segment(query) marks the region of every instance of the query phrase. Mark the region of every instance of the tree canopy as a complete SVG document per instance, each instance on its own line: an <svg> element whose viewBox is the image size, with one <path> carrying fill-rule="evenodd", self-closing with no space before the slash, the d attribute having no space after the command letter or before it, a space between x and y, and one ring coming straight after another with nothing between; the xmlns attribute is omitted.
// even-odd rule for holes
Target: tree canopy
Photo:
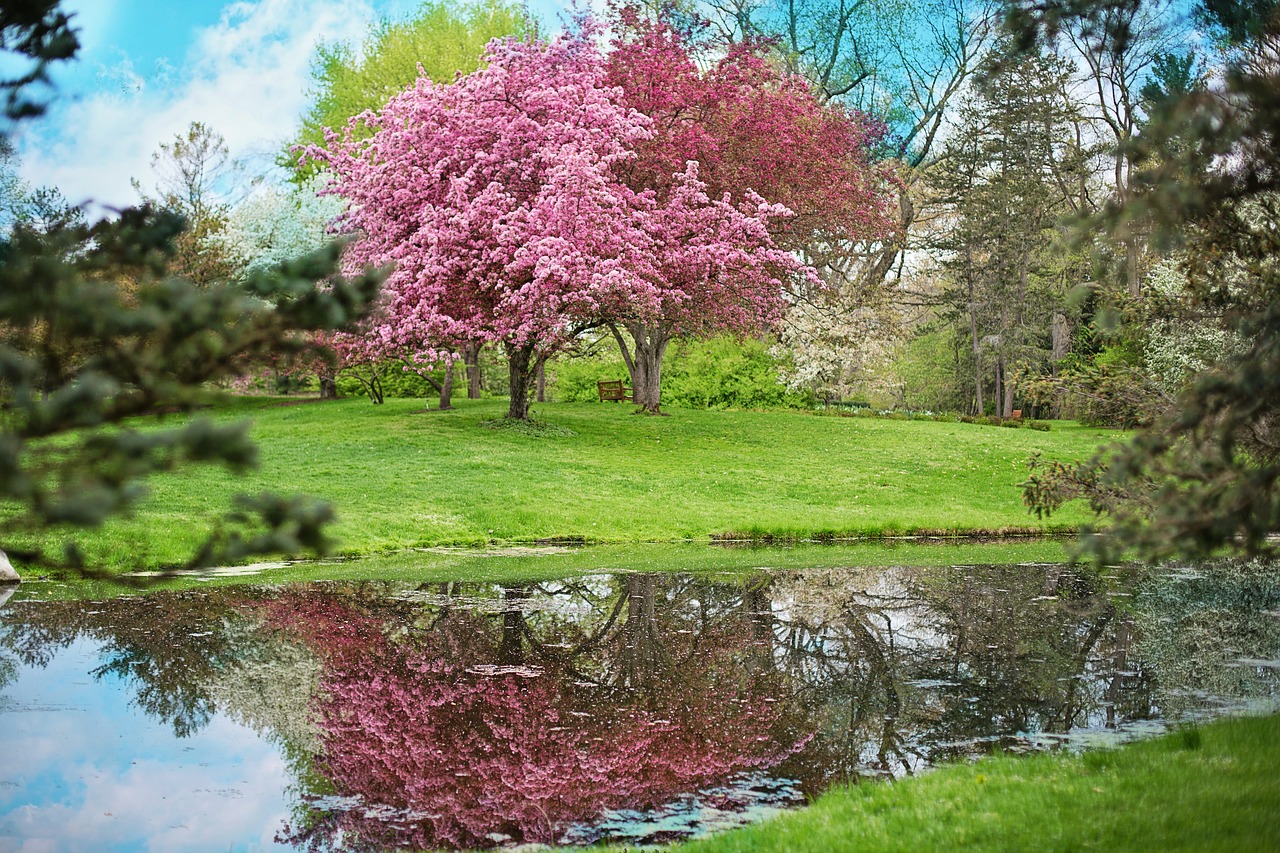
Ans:
<svg viewBox="0 0 1280 853"><path fill-rule="evenodd" d="M282 159L304 178L315 165L313 161L300 165L292 148L325 144L325 128L343 128L350 118L369 110L379 110L388 100L411 86L420 73L436 82L449 83L458 73L467 74L477 69L486 45L491 39L530 34L531 25L520 5L500 0L483 0L461 5L430 1L422 3L414 14L402 21L385 20L376 25L359 47L344 43L321 44L313 61L311 102L302 118L301 127Z"/></svg>
<svg viewBox="0 0 1280 853"><path fill-rule="evenodd" d="M1275 552L1272 536L1280 527L1280 228L1280 155L1275 128L1280 117L1280 12L1275 3L1205 3L1200 14L1215 27L1225 47L1221 77L1170 99L1135 139L1133 194L1116 202L1096 222L1122 235L1136 222L1147 222L1159 244L1179 246L1189 300L1243 343L1188 385L1130 441L1080 465L1036 464L1026 488L1026 501L1040 513L1051 511L1068 498L1085 495L1097 510L1112 515L1105 535L1090 535L1085 544L1098 556L1108 556L1131 546L1147 558L1212 555L1224 549L1252 554ZM1132 37L1127 16L1111 14L1133 5L1051 3L1038 7L1015 7L1011 22L1026 45L1051 39L1067 21L1084 18L1102 50Z"/></svg>
<svg viewBox="0 0 1280 853"><path fill-rule="evenodd" d="M421 78L376 115L352 121L341 139L331 134L328 148L312 147L308 153L334 174L333 190L349 202L340 226L361 234L348 253L352 265L395 263L378 318L366 339L375 347L393 347L423 361L439 358L470 340L500 342L508 352L512 385L511 418L525 418L529 371L585 327L622 314L657 318L674 283L684 283L730 326L780 309L781 276L804 272L799 260L774 246L769 225L791 212L748 192L738 201L710 198L695 160L675 174L666 193L630 187L620 173L637 158L635 146L652 136L652 120L624 104L607 79L604 59L588 37L566 36L547 43L510 40L491 43L483 69L447 85Z"/></svg>
<svg viewBox="0 0 1280 853"><path fill-rule="evenodd" d="M624 104L650 118L652 133L636 145L636 158L623 166L623 178L635 192L652 192L659 200L669 195L686 162L696 162L709 196L744 199L756 194L790 212L769 222L771 240L823 271L832 248L885 239L894 233L896 223L889 209L897 183L890 168L873 162L873 153L887 132L882 122L833 102L824 103L805 78L779 70L762 42L751 40L734 44L701 33L705 26L690 28L670 11L647 17L636 7L621 7L610 23L615 34L606 60L609 82L621 88ZM607 317L631 375L636 403L653 413L660 410L662 356L670 339L683 336L700 337L723 332L760 333L774 326L786 306L816 289L800 281L787 293L764 280L690 276L676 266L662 276L659 311L627 310ZM630 348L617 327L623 326L630 336Z"/></svg>

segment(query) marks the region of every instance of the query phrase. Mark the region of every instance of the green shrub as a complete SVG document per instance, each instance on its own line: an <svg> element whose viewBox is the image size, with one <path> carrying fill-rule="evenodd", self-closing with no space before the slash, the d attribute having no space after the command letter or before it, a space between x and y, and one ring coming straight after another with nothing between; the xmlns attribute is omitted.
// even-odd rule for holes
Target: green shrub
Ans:
<svg viewBox="0 0 1280 853"><path fill-rule="evenodd" d="M1027 421L1026 426L1034 430L1045 432L1049 431L1051 427L1049 423L1044 421Z"/></svg>
<svg viewBox="0 0 1280 853"><path fill-rule="evenodd" d="M754 338L737 339L727 335L706 340L675 342L669 351L664 368L662 400L666 403L697 408L807 408L813 405L812 394L789 392L779 378L780 361L771 353L768 343Z"/></svg>
<svg viewBox="0 0 1280 853"><path fill-rule="evenodd" d="M985 418L985 422L989 425L994 426L1001 426L1004 419L997 415L990 415Z"/></svg>
<svg viewBox="0 0 1280 853"><path fill-rule="evenodd" d="M404 398L409 399L434 397L437 393L422 376L412 371L406 371L400 361L387 361L376 365L381 381L384 396L388 398ZM360 382L353 374L357 369L339 373L336 382L339 393L344 396L362 396L366 393ZM460 363L455 369L455 393L460 392L465 397L465 374L464 369ZM444 374L444 368L439 368L432 372L432 378L442 382ZM361 367L357 371L367 377L373 368L369 367Z"/></svg>
<svg viewBox="0 0 1280 853"><path fill-rule="evenodd" d="M668 350L663 365L661 403L696 408L810 408L814 402L810 394L789 392L779 379L779 363L764 341L724 336L706 340L674 342ZM597 381L621 379L630 384L629 374L617 347L604 346L599 353L590 357L560 358L548 364L548 390L553 400L567 402L585 402L598 400Z"/></svg>
<svg viewBox="0 0 1280 853"><path fill-rule="evenodd" d="M1020 428L1023 422L1020 419L1010 418L1002 421L999 425L1008 428Z"/></svg>
<svg viewBox="0 0 1280 853"><path fill-rule="evenodd" d="M902 347L890 371L901 385L902 399L913 408L937 410L958 410L964 406L968 396L970 372L967 364L960 362L958 353L969 350L968 342L957 339L961 336L955 328L945 326L920 333Z"/></svg>
<svg viewBox="0 0 1280 853"><path fill-rule="evenodd" d="M598 400L597 382L603 380L623 380L628 386L631 380L620 353L615 346L604 348L600 354L587 357L572 357L562 356L548 363L547 367L548 381L548 394L553 400L561 402L588 402Z"/></svg>

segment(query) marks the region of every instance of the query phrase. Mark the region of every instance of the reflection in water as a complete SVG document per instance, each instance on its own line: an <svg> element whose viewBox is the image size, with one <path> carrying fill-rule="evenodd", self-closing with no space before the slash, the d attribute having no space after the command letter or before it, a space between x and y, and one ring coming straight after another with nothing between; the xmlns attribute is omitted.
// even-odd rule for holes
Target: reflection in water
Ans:
<svg viewBox="0 0 1280 853"><path fill-rule="evenodd" d="M43 668L74 644L96 643L91 684L126 683L136 709L186 739L223 718L256 731L288 762L294 816L273 829L278 844L315 850L399 847L484 847L520 843L661 842L740 822L800 803L836 782L902 774L997 747L1023 749L1101 732L1138 732L1179 719L1275 700L1280 652L1280 587L1264 573L1228 567L1204 574L1082 576L1056 565L935 569L843 569L763 574L742 581L670 575L614 575L523 585L358 583L224 588L92 602L14 602L5 610L0 638L0 712L46 701L23 693L22 673ZM0 810L38 796L0 788ZM14 823L0 818L0 839L24 837Z"/></svg>

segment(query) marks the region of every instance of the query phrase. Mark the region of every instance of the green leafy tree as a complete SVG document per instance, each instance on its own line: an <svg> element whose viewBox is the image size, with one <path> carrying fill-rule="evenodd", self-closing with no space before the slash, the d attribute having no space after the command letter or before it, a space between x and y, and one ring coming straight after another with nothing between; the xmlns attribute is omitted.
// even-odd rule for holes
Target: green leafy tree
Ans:
<svg viewBox="0 0 1280 853"><path fill-rule="evenodd" d="M117 218L92 224L59 220L38 228L19 222L0 244L0 542L14 557L31 566L83 565L75 534L133 506L142 496L147 475L191 463L219 463L237 471L254 465L255 452L244 424L221 425L202 418L174 428L152 420L160 412L193 408L207 400L206 383L235 375L246 360L307 347L308 331L338 328L363 316L378 292L378 275L334 278L340 247L333 245L303 258L257 271L236 286L215 280L204 286L172 274L172 259L185 222L177 214L145 207L122 210ZM193 565L243 558L249 554L325 548L323 525L332 517L328 506L310 499L265 494L241 499L191 561ZM44 0L15 0L0 9L1 46L12 62L45 62L74 55L75 39L68 18ZM0 83L19 119L39 112L21 89L34 78L27 74ZM0 551L0 568L16 581L7 557Z"/></svg>
<svg viewBox="0 0 1280 853"><path fill-rule="evenodd" d="M456 74L478 70L485 45L493 38L529 34L531 26L521 5L500 0L482 0L466 6L424 1L415 14L402 22L382 21L358 48L346 43L321 44L314 59L312 100L303 117L301 127L283 159L301 179L311 175L317 167L313 160L300 165L293 147L310 145L325 146L325 128L341 131L352 117L380 108L393 96L407 89L422 72L435 82L449 83Z"/></svg>
<svg viewBox="0 0 1280 853"><path fill-rule="evenodd" d="M1280 527L1280 230L1280 61L1280 10L1275 2L1207 2L1199 13L1220 35L1222 75L1210 84L1172 99L1136 137L1134 194L1109 209L1101 223L1122 241L1128 222L1148 221L1161 242L1181 245L1189 301L1221 317L1222 327L1244 344L1198 378L1128 443L1104 449L1094 459L1080 465L1034 462L1024 499L1042 515L1074 497L1086 497L1099 513L1111 515L1103 536L1088 530L1084 542L1090 552L1104 558L1130 545L1149 560L1173 555L1202 556L1229 550L1252 554L1276 552L1273 536ZM1092 25L1099 40L1121 42L1131 37L1121 17L1106 16L1119 3L1052 0L1047 3L1014 7L1010 22L1025 46L1052 38L1064 21L1081 20Z"/></svg>
<svg viewBox="0 0 1280 853"><path fill-rule="evenodd" d="M1015 406L1014 372L1019 369L1045 370L1060 333L1058 318L1065 314L1065 296L1079 270L1062 264L1051 248L1060 238L1060 220L1078 210L1077 186L1088 178L1091 151L1080 142L1082 117L1072 104L1070 70L1063 61L1028 53L1004 64L959 112L957 128L948 143L946 157L935 173L934 184L949 204L951 224L935 243L947 256L945 267L953 284L946 295L950 317L969 332L973 396L978 413L983 412L986 387L994 388L996 413L1008 418Z"/></svg>
<svg viewBox="0 0 1280 853"><path fill-rule="evenodd" d="M828 287L799 301L782 330L782 344L793 354L788 383L797 387L802 383L825 396L884 391L887 360L920 313L920 293L933 291L932 275L915 261L929 252L929 236L943 212L930 178L939 163L962 96L972 85L997 40L1000 0L926 0L910 3L885 0L708 0L701 5L717 29L740 41L765 40L777 61L809 80L819 95L883 120L889 131L873 155L894 163L896 178L895 233L879 241L812 243L806 248Z"/></svg>

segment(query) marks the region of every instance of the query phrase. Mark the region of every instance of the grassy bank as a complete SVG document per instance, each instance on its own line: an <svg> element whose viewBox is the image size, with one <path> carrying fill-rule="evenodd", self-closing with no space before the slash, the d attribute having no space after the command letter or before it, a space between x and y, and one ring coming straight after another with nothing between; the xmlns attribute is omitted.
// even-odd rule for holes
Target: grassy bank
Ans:
<svg viewBox="0 0 1280 853"><path fill-rule="evenodd" d="M892 566L941 566L1062 562L1066 554L1062 539L1023 539L987 542L962 540L872 540L853 543L774 545L727 545L711 543L653 543L580 547L552 546L503 546L491 548L437 548L406 550L349 560L311 560L285 563L271 562L213 571L181 571L163 578L151 572L120 574L116 579L28 578L17 591L16 599L97 599L129 594L142 590L201 588L209 586L320 581L364 581L521 583L618 572L679 572L725 576L752 576L763 570L790 570Z"/></svg>
<svg viewBox="0 0 1280 853"><path fill-rule="evenodd" d="M673 410L671 418L636 417L627 404L539 404L535 413L560 428L541 435L482 427L506 409L503 400L461 401L456 412L423 412L421 401L391 400L379 407L357 398L332 402L236 400L211 412L216 419L250 418L261 452L262 468L242 478L217 470L193 469L152 481L151 494L133 518L116 520L84 539L91 563L117 568L144 568L180 563L235 493L266 490L317 495L335 503L340 519L334 530L342 554L382 553L409 547L529 542L557 538L594 543L706 540L713 536L786 539L930 532L1069 530L1088 517L1082 508L1068 508L1047 527L1025 513L1017 486L1031 452L1062 459L1082 458L1115 433L1064 424L1044 432L955 423L822 417L796 412Z"/></svg>
<svg viewBox="0 0 1280 853"><path fill-rule="evenodd" d="M670 848L675 853L729 853L733 851L920 851L924 850L1037 851L1272 851L1280 848L1280 786L1274 770L1280 765L1280 716L1217 722L1150 741L1077 755L1001 756L966 765L948 766L917 778L886 784L869 783L828 793L811 808L741 830Z"/></svg>

